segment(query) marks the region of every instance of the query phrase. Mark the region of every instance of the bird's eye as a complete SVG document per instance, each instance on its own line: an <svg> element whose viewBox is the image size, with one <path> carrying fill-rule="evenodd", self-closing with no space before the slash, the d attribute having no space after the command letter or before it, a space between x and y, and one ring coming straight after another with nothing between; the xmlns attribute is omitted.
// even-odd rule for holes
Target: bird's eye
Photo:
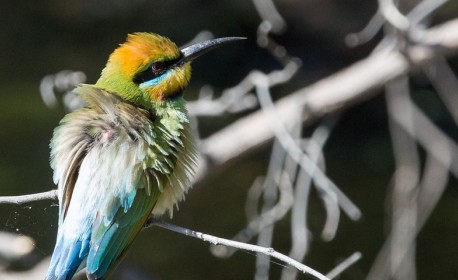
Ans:
<svg viewBox="0 0 458 280"><path fill-rule="evenodd" d="M162 62L156 62L151 65L151 69L152 71L158 73L156 72L161 72L165 70L167 67L166 63Z"/></svg>
<svg viewBox="0 0 458 280"><path fill-rule="evenodd" d="M151 64L148 68L143 71L138 73L133 77L133 81L137 84L143 83L143 82L151 80L161 75L171 68L178 62L181 57L180 55L180 57L170 60L161 61L157 61Z"/></svg>

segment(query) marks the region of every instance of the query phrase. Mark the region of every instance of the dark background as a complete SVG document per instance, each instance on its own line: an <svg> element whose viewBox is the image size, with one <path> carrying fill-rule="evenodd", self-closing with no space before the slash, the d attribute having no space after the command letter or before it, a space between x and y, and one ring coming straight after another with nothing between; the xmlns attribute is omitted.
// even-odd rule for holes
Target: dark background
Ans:
<svg viewBox="0 0 458 280"><path fill-rule="evenodd" d="M251 1L156 1L136 0L30 1L1 1L0 9L0 195L18 195L54 189L49 161L49 143L53 129L66 112L62 107L53 110L46 107L41 100L38 88L42 77L64 69L79 70L87 74L87 83L95 83L111 51L125 39L127 33L139 31L155 32L169 37L179 45L185 44L202 30L211 30L217 37L244 36L248 38L246 43L224 48L193 63L193 79L186 95L188 99L195 99L199 88L207 83L213 85L217 91L234 85L252 69L268 71L282 67L267 52L256 45L256 32L260 19ZM394 166L388 130L384 97L380 96L343 113L326 149L328 174L363 211L363 219L353 223L344 215L335 240L323 242L319 236L326 215L320 201L313 192L309 217L313 242L304 263L324 273L355 251L361 251L364 258L342 275L342 279L363 279L383 243L389 221L385 220L387 195ZM355 48L346 47L344 37L363 28L377 8L376 1L354 0L345 1L329 0L312 1L284 0L274 2L289 25L285 33L274 37L289 53L302 59L303 66L299 73L290 83L275 88L272 96L276 99L328 75L368 55L380 38L380 34L371 42ZM119 268L116 279L249 279L253 277L255 256L240 251L229 259L217 259L210 254L206 243L158 228L149 228L139 235ZM265 174L271 145L266 145L213 171L191 191L176 213L172 223L228 239L244 226L244 203L247 190L257 176ZM458 201L457 181L453 179L419 237L417 251L418 279L450 279L458 276L458 212L456 208ZM33 237L36 241L35 261L51 254L57 227L57 203L46 201L22 206L0 205L0 230L16 232ZM457 139L457 130L444 107L420 73L412 78L415 99L432 119L451 136ZM289 224L285 219L276 228L274 246L279 252L289 252ZM241 115L200 119L201 135L207 135ZM451 1L434 15L433 24L458 16L458 2ZM277 279L282 267L272 263L272 278ZM457 59L450 59L456 71ZM407 1L406 6L412 5L415 1Z"/></svg>

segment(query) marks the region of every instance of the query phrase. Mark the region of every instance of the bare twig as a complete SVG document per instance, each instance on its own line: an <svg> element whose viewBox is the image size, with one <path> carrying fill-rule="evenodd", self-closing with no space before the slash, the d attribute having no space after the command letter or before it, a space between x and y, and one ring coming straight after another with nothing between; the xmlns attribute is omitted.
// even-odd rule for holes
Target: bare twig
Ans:
<svg viewBox="0 0 458 280"><path fill-rule="evenodd" d="M257 234L265 228L270 226L274 223L283 218L291 207L293 199L292 194L291 186L287 183L283 183L280 188L280 198L278 203L255 219L249 222L247 226L234 236L233 239L239 241L243 242L247 242L253 238ZM228 248L225 250L218 249L213 247L211 250L216 255L220 257L230 257L236 250L236 248ZM286 179L283 175L283 180L287 180Z"/></svg>
<svg viewBox="0 0 458 280"><path fill-rule="evenodd" d="M449 171L458 179L458 144L452 139L438 128L413 102L410 105L414 122L414 127L412 127L407 124L401 119L396 118L396 120L411 136L415 137L418 143L422 145L427 152L443 165L449 167Z"/></svg>
<svg viewBox="0 0 458 280"><path fill-rule="evenodd" d="M254 6L255 4L256 9L262 18L264 22L269 22L270 25L271 23L272 28L272 32L277 34L283 32L286 28L286 23L282 16L281 15L277 10L275 7L274 3L270 0L253 0Z"/></svg>
<svg viewBox="0 0 458 280"><path fill-rule="evenodd" d="M308 204L310 191L314 174L309 174L302 167L299 172L295 187L294 198L291 214L291 236L292 242L289 257L302 262L308 250L310 241L307 223ZM318 161L323 157L323 148L329 136L334 123L325 122L315 130L308 142L306 148L311 158L316 164L320 168ZM337 226L332 230L337 229L340 211L336 200L331 207L325 202L327 216L323 232L330 233L330 227ZM281 280L297 279L297 272L286 268L282 270Z"/></svg>
<svg viewBox="0 0 458 280"><path fill-rule="evenodd" d="M340 275L341 273L347 269L356 262L361 259L362 255L360 252L355 252L349 257L343 261L329 272L326 275L328 278L333 279Z"/></svg>
<svg viewBox="0 0 458 280"><path fill-rule="evenodd" d="M264 247L271 247L272 245L274 225L276 221L284 217L284 216L291 207L293 202L293 190L290 176L285 172L282 174L277 174L276 178L279 184L267 184L264 193L264 203L261 211L263 214L267 212L272 212L273 216L267 216L267 221L268 225L260 228L258 238L257 245ZM259 280L268 278L268 275L270 267L270 256L257 255L256 260L256 268L255 279ZM275 203L278 196L278 191L280 191L283 199L276 205Z"/></svg>
<svg viewBox="0 0 458 280"><path fill-rule="evenodd" d="M303 273L308 274L318 279L329 280L329 278L323 275L317 271L294 260L276 251L272 248L267 248L259 246L231 240L220 238L210 235L183 228L175 225L169 224L161 220L157 220L153 218L148 221L147 225L155 225L166 229L172 231L199 239L203 241L208 242L214 245L221 245L233 247L243 250L259 253L265 254L277 259L297 269Z"/></svg>
<svg viewBox="0 0 458 280"><path fill-rule="evenodd" d="M385 22L385 18L381 14L379 8L367 24L361 31L349 34L345 37L345 41L348 46L353 47L363 44L371 40L380 30Z"/></svg>
<svg viewBox="0 0 458 280"><path fill-rule="evenodd" d="M45 200L56 200L57 198L57 190L52 190L46 192L31 194L15 196L0 196L0 204L23 204L36 201Z"/></svg>
<svg viewBox="0 0 458 280"><path fill-rule="evenodd" d="M378 1L379 5L379 9L381 13L387 21L397 29L401 31L405 32L409 29L410 25L410 23L408 19L398 10L393 0L380 0Z"/></svg>
<svg viewBox="0 0 458 280"><path fill-rule="evenodd" d="M410 92L407 77L403 77L387 84L386 89L386 94L390 119L390 129L396 163L396 169L394 179L394 185L392 197L392 227L393 237L391 240L390 257L391 263L391 277L395 279L415 279L415 248L412 240L415 235L411 234L416 231L417 215L417 189L421 174L420 159L414 138L408 135L393 119L400 119L413 130L414 124L413 116L410 105L411 101L409 96Z"/></svg>
<svg viewBox="0 0 458 280"><path fill-rule="evenodd" d="M418 196L418 210L416 227L414 232L411 232L412 238L407 242L414 242L415 238L421 230L445 189L447 184L448 176L448 166L445 166L434 157L429 154L427 158L422 180L419 185L420 194ZM377 256L367 278L369 280L389 279L390 268L388 268L391 262L390 251L395 233L391 232ZM401 247L408 250L411 246L411 244L405 244ZM405 215L409 213L399 213L399 215ZM399 254L405 254L405 252L399 252Z"/></svg>
<svg viewBox="0 0 458 280"><path fill-rule="evenodd" d="M417 25L426 18L431 16L432 13L447 2L449 0L423 0L410 11L407 16L412 25Z"/></svg>
<svg viewBox="0 0 458 280"><path fill-rule="evenodd" d="M401 187L407 188L412 185L411 179L417 185L411 196L406 198L407 202L405 203L404 207L398 210L395 218L399 221L399 225L392 230L376 259L367 279L388 279L391 272L396 272L400 266L406 267L405 258L413 249L415 245L415 239L418 233L421 229L437 203L447 184L449 170L457 177L457 172L458 156L457 158L458 146L442 132L409 100L404 99L402 102L392 100L393 105L399 106L398 110L405 112L409 112L410 118L401 117L404 114L392 114L392 120L414 139L424 147L428 154L421 182L418 183L418 174L405 180ZM404 177L408 173L412 173L412 170L404 169ZM393 249L396 253L396 258L390 257ZM411 224L413 219L415 222L415 226L406 227ZM392 94L397 97L398 92ZM397 152L408 152L406 150ZM403 240L399 240L402 236ZM387 268L391 265L391 269Z"/></svg>
<svg viewBox="0 0 458 280"><path fill-rule="evenodd" d="M315 182L320 189L326 192L335 194L338 198L338 202L341 207L351 219L356 220L360 218L361 212L339 189L319 168L316 168L316 164L311 160L307 154L303 153L301 149L297 146L289 134L281 121L275 111L274 105L272 101L265 81L266 77L260 74L255 81L258 95L261 105L269 119L269 123L283 147L294 161L315 178Z"/></svg>

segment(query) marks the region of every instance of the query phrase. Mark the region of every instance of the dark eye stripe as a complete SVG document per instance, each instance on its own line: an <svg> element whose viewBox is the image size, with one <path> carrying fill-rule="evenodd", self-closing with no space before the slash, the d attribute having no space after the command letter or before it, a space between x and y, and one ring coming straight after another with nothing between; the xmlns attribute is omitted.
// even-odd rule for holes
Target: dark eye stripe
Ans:
<svg viewBox="0 0 458 280"><path fill-rule="evenodd" d="M160 76L165 72L171 68L176 65L176 64L181 58L180 56L176 59L164 61L157 61L153 63L145 70L141 72L136 74L133 78L133 82L137 84L140 84L146 81L148 81L156 78Z"/></svg>

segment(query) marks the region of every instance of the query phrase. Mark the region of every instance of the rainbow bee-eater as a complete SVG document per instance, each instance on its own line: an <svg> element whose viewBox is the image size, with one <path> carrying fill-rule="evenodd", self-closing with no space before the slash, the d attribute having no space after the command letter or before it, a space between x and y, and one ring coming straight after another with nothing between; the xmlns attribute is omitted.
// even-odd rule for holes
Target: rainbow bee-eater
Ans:
<svg viewBox="0 0 458 280"><path fill-rule="evenodd" d="M54 171L54 180L58 187L59 209L59 225L56 243L46 279L71 279L76 272L85 267L88 279L104 279L116 264L142 228L150 215L171 214L175 205L182 200L189 188L196 161L196 149L182 92L189 84L191 73L190 61L212 49L243 38L235 37L221 38L198 43L180 50L173 42L166 38L153 33L136 33L128 36L127 41L119 46L111 55L97 82L93 85L81 85L75 89L85 103L84 107L66 115L55 130L51 143L51 166Z"/></svg>

